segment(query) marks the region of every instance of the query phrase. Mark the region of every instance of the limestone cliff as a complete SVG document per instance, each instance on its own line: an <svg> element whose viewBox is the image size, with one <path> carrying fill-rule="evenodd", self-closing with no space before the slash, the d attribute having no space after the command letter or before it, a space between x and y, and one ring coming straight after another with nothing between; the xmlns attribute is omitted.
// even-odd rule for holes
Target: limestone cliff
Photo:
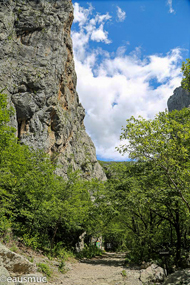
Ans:
<svg viewBox="0 0 190 285"><path fill-rule="evenodd" d="M190 106L190 92L189 92L181 87L179 87L174 90L174 94L169 98L167 103L169 112L171 112L173 110L180 110L186 107L186 108Z"/></svg>
<svg viewBox="0 0 190 285"><path fill-rule="evenodd" d="M15 118L12 118L12 125L16 127L17 131L17 135L21 142L35 148L44 149L61 167L56 170L58 174L66 177L68 166L72 164L73 170L81 169L86 179L96 177L100 179L105 179L105 175L96 158L95 149L94 145L90 138L87 134L83 122L85 114L84 109L80 103L76 89L76 84L77 80L74 66L72 44L70 33L71 26L73 19L73 8L71 0L0 0L0 89L4 88L10 98L10 102L14 107L16 112Z"/></svg>

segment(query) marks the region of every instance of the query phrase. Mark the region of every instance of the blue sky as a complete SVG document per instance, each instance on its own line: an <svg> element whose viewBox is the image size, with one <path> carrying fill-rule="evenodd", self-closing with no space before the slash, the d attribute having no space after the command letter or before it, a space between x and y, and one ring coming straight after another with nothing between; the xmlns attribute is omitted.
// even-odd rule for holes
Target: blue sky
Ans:
<svg viewBox="0 0 190 285"><path fill-rule="evenodd" d="M126 160L128 156L122 157L114 148L120 144L119 138L122 127L130 116L138 117L140 115L146 118L153 118L155 114L167 108L167 100L172 94L174 89L180 85L181 77L180 67L182 61L189 57L190 31L190 0L163 0L103 1L97 0L95 1L73 1L74 7L74 22L72 26L72 35L76 70L78 78L77 90L81 101L86 111L85 126L96 147L98 159L107 160Z"/></svg>

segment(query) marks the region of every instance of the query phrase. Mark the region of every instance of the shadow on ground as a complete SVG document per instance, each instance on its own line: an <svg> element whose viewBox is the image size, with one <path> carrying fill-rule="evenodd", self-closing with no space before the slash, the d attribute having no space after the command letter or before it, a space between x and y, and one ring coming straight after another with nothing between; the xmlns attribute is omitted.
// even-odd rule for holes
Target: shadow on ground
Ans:
<svg viewBox="0 0 190 285"><path fill-rule="evenodd" d="M82 260L81 262L86 264L95 265L111 266L118 267L124 266L125 258L126 253L106 253L101 256L93 258L89 260L90 259Z"/></svg>

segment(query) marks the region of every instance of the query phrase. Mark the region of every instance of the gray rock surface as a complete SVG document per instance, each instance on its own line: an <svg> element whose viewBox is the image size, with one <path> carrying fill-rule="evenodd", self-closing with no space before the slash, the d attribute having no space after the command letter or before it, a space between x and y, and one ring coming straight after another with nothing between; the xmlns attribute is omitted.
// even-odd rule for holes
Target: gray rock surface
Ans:
<svg viewBox="0 0 190 285"><path fill-rule="evenodd" d="M31 273L36 271L36 269L35 265L30 262L24 257L20 255L9 250L7 247L0 243L0 255L1 261L3 265L9 272L17 274L26 274Z"/></svg>
<svg viewBox="0 0 190 285"><path fill-rule="evenodd" d="M141 280L143 284L152 284L154 282L158 282L160 283L164 281L165 275L164 269L155 264L150 265L147 269L143 270L141 270L140 276L140 280Z"/></svg>
<svg viewBox="0 0 190 285"><path fill-rule="evenodd" d="M73 170L82 170L83 176L87 179L94 177L103 180L107 179L101 167L97 161L94 144L86 132L83 122L85 114L84 109L80 103L76 88L77 81L73 57L72 41L70 35L70 30L73 19L73 7L70 0L20 0L16 1L10 0L0 0L0 90L6 87L5 91L8 95L10 104L14 106L16 114L11 123L17 130L17 135L21 142L30 146L36 149L44 149L59 166L57 173L66 178L68 167L72 166Z"/></svg>
<svg viewBox="0 0 190 285"><path fill-rule="evenodd" d="M174 94L169 98L167 103L169 112L171 112L173 110L180 110L186 107L186 108L190 106L190 92L189 92L181 87L179 87L174 90Z"/></svg>
<svg viewBox="0 0 190 285"><path fill-rule="evenodd" d="M1 265L0 268L0 284L3 285L14 285L14 282L10 282L12 281L7 278L10 278L10 275L7 269Z"/></svg>
<svg viewBox="0 0 190 285"><path fill-rule="evenodd" d="M83 250L85 246L85 241L84 243L85 240L86 232L83 232L79 237L79 241L78 242L75 246L76 251L79 252Z"/></svg>
<svg viewBox="0 0 190 285"><path fill-rule="evenodd" d="M177 271L174 273L168 276L164 283L162 284L165 285L189 285L190 283L190 269L186 269L178 271Z"/></svg>

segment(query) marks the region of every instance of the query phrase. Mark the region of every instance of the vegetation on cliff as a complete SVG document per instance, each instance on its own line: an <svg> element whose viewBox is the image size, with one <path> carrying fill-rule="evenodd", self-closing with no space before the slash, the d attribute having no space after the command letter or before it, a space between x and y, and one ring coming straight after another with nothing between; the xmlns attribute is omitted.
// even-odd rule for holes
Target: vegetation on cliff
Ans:
<svg viewBox="0 0 190 285"><path fill-rule="evenodd" d="M7 107L6 96L0 93L0 233L2 238L6 241L7 235L11 228L15 236L20 237L26 245L52 252L58 248L63 247L72 248L78 240L79 235L84 231L88 229L89 233L94 226L93 222L96 220L96 214L93 215L95 209L90 197L89 191L93 193L99 189L96 181L88 182L80 179L78 172L72 173L72 170L68 171L68 180L66 181L61 177L54 174L55 168L48 156L41 151L35 151L28 147L19 143L15 136L15 129L7 125L12 110ZM93 216L93 221L91 221L91 216Z"/></svg>
<svg viewBox="0 0 190 285"><path fill-rule="evenodd" d="M183 78L181 84L183 88L189 91L190 91L190 59L187 59L185 63L184 61L182 64L182 69L181 69L183 74Z"/></svg>

